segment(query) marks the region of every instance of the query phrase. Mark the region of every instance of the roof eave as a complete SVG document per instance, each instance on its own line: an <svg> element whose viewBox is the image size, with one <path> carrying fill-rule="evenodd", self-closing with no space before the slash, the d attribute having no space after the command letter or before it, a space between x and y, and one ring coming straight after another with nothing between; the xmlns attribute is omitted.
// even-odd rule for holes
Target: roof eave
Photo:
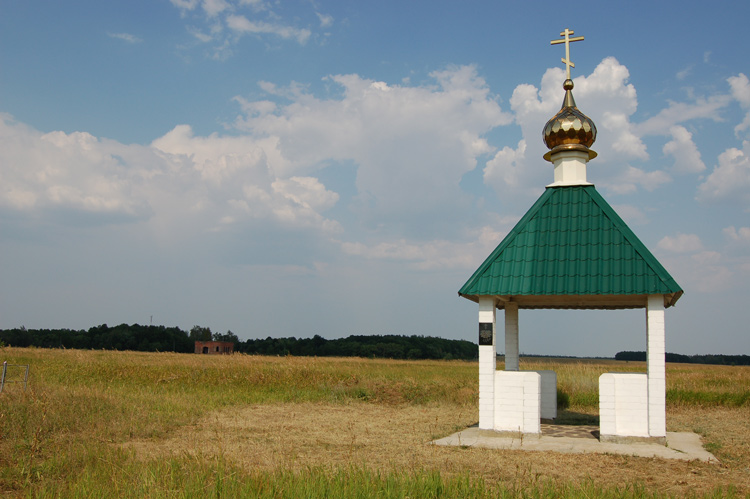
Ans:
<svg viewBox="0 0 750 499"><path fill-rule="evenodd" d="M511 295L480 295L459 293L460 296L478 303L480 296L492 296L496 301L497 309L504 309L507 302L516 302L519 309L562 309L585 310L597 309L602 310L633 309L646 308L648 293L619 295ZM673 293L663 294L665 308L673 306L684 292L680 291Z"/></svg>

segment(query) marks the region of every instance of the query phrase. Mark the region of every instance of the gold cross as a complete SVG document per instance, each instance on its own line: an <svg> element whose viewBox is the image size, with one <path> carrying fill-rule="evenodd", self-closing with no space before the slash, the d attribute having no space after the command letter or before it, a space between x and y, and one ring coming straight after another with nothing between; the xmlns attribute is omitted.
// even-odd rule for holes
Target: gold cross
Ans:
<svg viewBox="0 0 750 499"><path fill-rule="evenodd" d="M550 42L552 45L556 44L565 43L566 57L561 59L566 66L567 75L567 79L571 79L570 70L571 67L575 67L574 63L570 61L570 57L569 42L581 41L585 38L582 36L571 38L569 36L574 34L574 31L570 30L566 27L565 31L560 33L560 36L565 36L564 40L553 40Z"/></svg>

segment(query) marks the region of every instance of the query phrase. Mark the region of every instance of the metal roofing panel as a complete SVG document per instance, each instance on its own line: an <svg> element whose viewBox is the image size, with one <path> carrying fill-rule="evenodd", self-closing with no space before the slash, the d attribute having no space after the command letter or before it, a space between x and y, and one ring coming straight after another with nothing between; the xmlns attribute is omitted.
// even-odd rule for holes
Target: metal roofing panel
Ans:
<svg viewBox="0 0 750 499"><path fill-rule="evenodd" d="M481 295L517 296L522 295L544 296L577 295L633 295L662 294L670 296L668 305L674 304L682 293L682 289L596 190L593 186L548 187L544 193L459 291L460 295L473 299Z"/></svg>

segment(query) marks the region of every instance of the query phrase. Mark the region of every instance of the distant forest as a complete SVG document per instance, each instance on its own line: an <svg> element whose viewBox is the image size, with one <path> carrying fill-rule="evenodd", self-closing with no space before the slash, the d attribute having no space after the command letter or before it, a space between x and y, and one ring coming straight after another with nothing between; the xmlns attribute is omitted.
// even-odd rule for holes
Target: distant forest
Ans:
<svg viewBox="0 0 750 499"><path fill-rule="evenodd" d="M464 340L451 340L434 337L415 336L379 335L365 336L355 335L340 339L327 340L317 335L310 339L282 338L270 338L244 341L240 343L239 350L247 353L269 355L324 356L359 357L370 357L400 359L450 359L473 360L478 357L478 348L475 343Z"/></svg>
<svg viewBox="0 0 750 499"><path fill-rule="evenodd" d="M226 341L235 343L235 352L266 355L325 356L346 356L404 359L452 359L473 360L477 358L477 344L463 340L449 340L435 337L417 336L379 335L366 336L360 335L339 339L329 340L317 335L311 338L281 338L251 339L242 342L231 330L224 334L212 332L208 327L195 326L188 332L176 327L131 325L123 324L111 328L105 324L85 330L57 329L33 329L19 328L0 330L0 344L23 347L93 349L193 353L195 341Z"/></svg>
<svg viewBox="0 0 750 499"><path fill-rule="evenodd" d="M308 338L273 338L240 340L231 330L224 334L212 332L208 327L194 326L189 332L176 327L131 325L123 324L111 327L105 324L85 330L59 329L33 329L19 328L0 330L0 346L89 349L193 353L195 341L226 341L235 343L235 352L265 355L323 356L358 357L404 359L445 359L476 360L478 355L477 343L464 340L451 340L429 336L371 335L353 335L346 338L328 340L318 335ZM666 362L680 363L732 365L750 365L750 355L686 355L666 353ZM646 351L623 351L616 354L614 359L625 361L646 361Z"/></svg>
<svg viewBox="0 0 750 499"><path fill-rule="evenodd" d="M672 363L685 363L702 364L725 365L740 365L745 366L750 365L750 356L746 355L719 355L715 354L693 355L685 355L666 352L664 361ZM634 361L646 361L646 351L622 351L615 355L615 360Z"/></svg>

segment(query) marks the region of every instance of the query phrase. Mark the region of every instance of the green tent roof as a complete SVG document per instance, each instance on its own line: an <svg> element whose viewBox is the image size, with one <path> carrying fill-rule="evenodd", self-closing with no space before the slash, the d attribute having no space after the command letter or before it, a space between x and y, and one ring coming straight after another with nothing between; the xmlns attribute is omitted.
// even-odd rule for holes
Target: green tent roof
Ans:
<svg viewBox="0 0 750 499"><path fill-rule="evenodd" d="M492 295L499 298L498 307L502 308L504 301L512 300L518 302L520 308L639 308L645 306L646 295L661 294L665 296L665 306L674 305L683 292L677 283L596 190L593 185L579 186L548 187L544 193L459 291L459 295L475 301L482 295Z"/></svg>

